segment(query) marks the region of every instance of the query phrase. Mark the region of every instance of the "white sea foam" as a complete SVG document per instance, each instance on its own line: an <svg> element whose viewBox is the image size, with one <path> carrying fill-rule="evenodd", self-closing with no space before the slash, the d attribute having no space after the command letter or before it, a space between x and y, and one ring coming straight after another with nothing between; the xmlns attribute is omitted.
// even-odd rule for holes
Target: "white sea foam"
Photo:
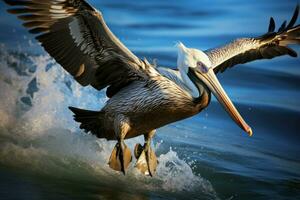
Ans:
<svg viewBox="0 0 300 200"><path fill-rule="evenodd" d="M99 93L90 87L84 88L73 81L70 76L66 74L62 68L46 55L33 56L8 53L3 44L0 49L0 164L9 167L20 168L25 171L31 171L37 174L48 175L54 177L68 177L73 179L82 180L104 181L113 185L135 183L132 187L133 190L170 191L174 192L200 190L204 193L217 198L211 184L206 180L194 174L190 166L178 157L177 153L171 150L165 154L159 155L159 162L157 174L154 178L145 177L137 172L132 165L129 170L128 175L124 176L110 169L106 164L114 144L83 133L78 129L78 125L73 121L71 112L66 108L70 105L89 109L100 109L106 100L104 92ZM39 90L33 94L33 98L27 93L28 85L35 77L37 81L37 86ZM143 142L141 137L127 141L132 149L134 144ZM26 97L31 101L32 107L21 101L22 97ZM32 72L23 66L36 66L36 71ZM54 66L47 71L46 69L49 64ZM23 69L21 74L17 69ZM158 148L163 144L154 146Z"/></svg>

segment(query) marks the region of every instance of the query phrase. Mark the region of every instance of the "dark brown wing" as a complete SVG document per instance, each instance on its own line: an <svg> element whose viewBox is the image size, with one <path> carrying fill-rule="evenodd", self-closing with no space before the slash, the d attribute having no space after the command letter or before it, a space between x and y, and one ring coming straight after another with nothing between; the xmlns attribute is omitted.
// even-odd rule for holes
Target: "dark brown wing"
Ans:
<svg viewBox="0 0 300 200"><path fill-rule="evenodd" d="M206 53L209 57L213 65L215 73L224 72L228 68L232 67L238 64L242 64L256 60L261 59L271 59L278 56L289 55L293 57L297 57L297 53L295 51L288 47L288 45L295 44L300 44L300 25L294 26L298 17L299 11L299 6L297 6L293 16L291 20L287 26L286 20L276 33L275 31L275 23L273 18L271 18L268 33L260 37L256 38L245 38L239 39L231 43L220 48L216 48L211 50L206 51Z"/></svg>
<svg viewBox="0 0 300 200"><path fill-rule="evenodd" d="M152 67L148 64L140 60L117 39L107 26L100 12L95 9L83 0L3 0L9 5L13 7L7 11L13 14L17 14L19 19L25 21L24 26L29 29L29 33L37 34L36 38L48 53L83 86L91 85L99 90L104 88L110 86L107 91L109 98L113 95L120 89L134 80L147 78L147 68Z"/></svg>

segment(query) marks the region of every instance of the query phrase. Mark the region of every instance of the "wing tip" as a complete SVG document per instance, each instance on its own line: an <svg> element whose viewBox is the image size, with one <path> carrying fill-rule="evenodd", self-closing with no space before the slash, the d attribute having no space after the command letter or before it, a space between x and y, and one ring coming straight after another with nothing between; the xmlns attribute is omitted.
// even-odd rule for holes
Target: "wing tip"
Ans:
<svg viewBox="0 0 300 200"><path fill-rule="evenodd" d="M270 33L275 31L276 26L275 21L273 17L270 18L270 19L268 31Z"/></svg>
<svg viewBox="0 0 300 200"><path fill-rule="evenodd" d="M293 28L293 27L295 24L298 18L299 14L299 2L296 6L295 10L291 19L288 25L287 26L286 30L292 28Z"/></svg>
<svg viewBox="0 0 300 200"><path fill-rule="evenodd" d="M300 5L299 2L296 6L295 10L291 19L288 24L287 26L287 21L284 21L278 30L278 33L283 33L281 32L287 31L292 28L293 28L295 24L297 21L299 14L300 9ZM269 27L268 29L268 33L272 33L274 32L276 28L276 24L274 18L272 17L270 17Z"/></svg>
<svg viewBox="0 0 300 200"><path fill-rule="evenodd" d="M75 107L69 106L68 109L72 111L76 109Z"/></svg>
<svg viewBox="0 0 300 200"><path fill-rule="evenodd" d="M287 50L288 51L287 54L292 57L297 58L298 56L297 52L292 49L288 47L285 47Z"/></svg>

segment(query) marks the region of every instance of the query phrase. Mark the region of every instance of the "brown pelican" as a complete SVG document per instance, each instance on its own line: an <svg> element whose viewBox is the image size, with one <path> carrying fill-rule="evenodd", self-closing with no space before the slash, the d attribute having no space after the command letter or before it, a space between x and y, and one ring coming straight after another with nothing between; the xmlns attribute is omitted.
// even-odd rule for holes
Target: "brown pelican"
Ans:
<svg viewBox="0 0 300 200"><path fill-rule="evenodd" d="M238 39L222 47L204 51L185 47L182 43L178 43L178 70L157 67L144 60L138 58L118 40L105 23L101 13L83 0L3 0L9 5L14 7L8 12L19 15L20 20L25 21L24 26L30 29L30 33L37 34L36 38L50 55L83 86L91 85L99 91L107 87L106 93L109 99L103 109L99 111L91 111L70 107L76 121L80 123L80 128L95 135L99 138L118 141L109 158L109 166L113 169L121 171L125 174L127 168L132 158L130 151L123 140L141 135L145 137L145 145L136 144L135 153L137 160L136 166L142 173L152 175L156 172L157 158L151 147L151 142L156 129L173 122L196 115L209 105L212 93L224 107L234 121L251 136L252 130L243 119L225 92L217 79L216 74L236 65L259 59L269 59L286 54L296 58L297 53L287 46L293 44L300 44L300 25L294 26L298 16L299 10L298 5L291 20L288 24L284 22L277 32L275 29L275 21L271 18L268 32L260 37Z"/></svg>

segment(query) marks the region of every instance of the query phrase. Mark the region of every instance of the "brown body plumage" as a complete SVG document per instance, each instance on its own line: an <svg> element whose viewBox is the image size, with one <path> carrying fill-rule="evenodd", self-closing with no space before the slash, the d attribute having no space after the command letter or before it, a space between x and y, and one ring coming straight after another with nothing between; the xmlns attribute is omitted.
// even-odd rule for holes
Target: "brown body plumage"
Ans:
<svg viewBox="0 0 300 200"><path fill-rule="evenodd" d="M104 117L103 129L99 134L105 134L104 138L111 139L115 139L113 126L114 122L118 115L122 115L129 120L130 127L130 131L127 133L126 138L131 138L139 135L144 134L170 123L190 117L198 113L209 104L210 96L208 91L204 93L202 98L198 101L195 99L188 93L173 82L166 78L158 75L148 82L136 81L123 89L110 99L102 110Z"/></svg>

